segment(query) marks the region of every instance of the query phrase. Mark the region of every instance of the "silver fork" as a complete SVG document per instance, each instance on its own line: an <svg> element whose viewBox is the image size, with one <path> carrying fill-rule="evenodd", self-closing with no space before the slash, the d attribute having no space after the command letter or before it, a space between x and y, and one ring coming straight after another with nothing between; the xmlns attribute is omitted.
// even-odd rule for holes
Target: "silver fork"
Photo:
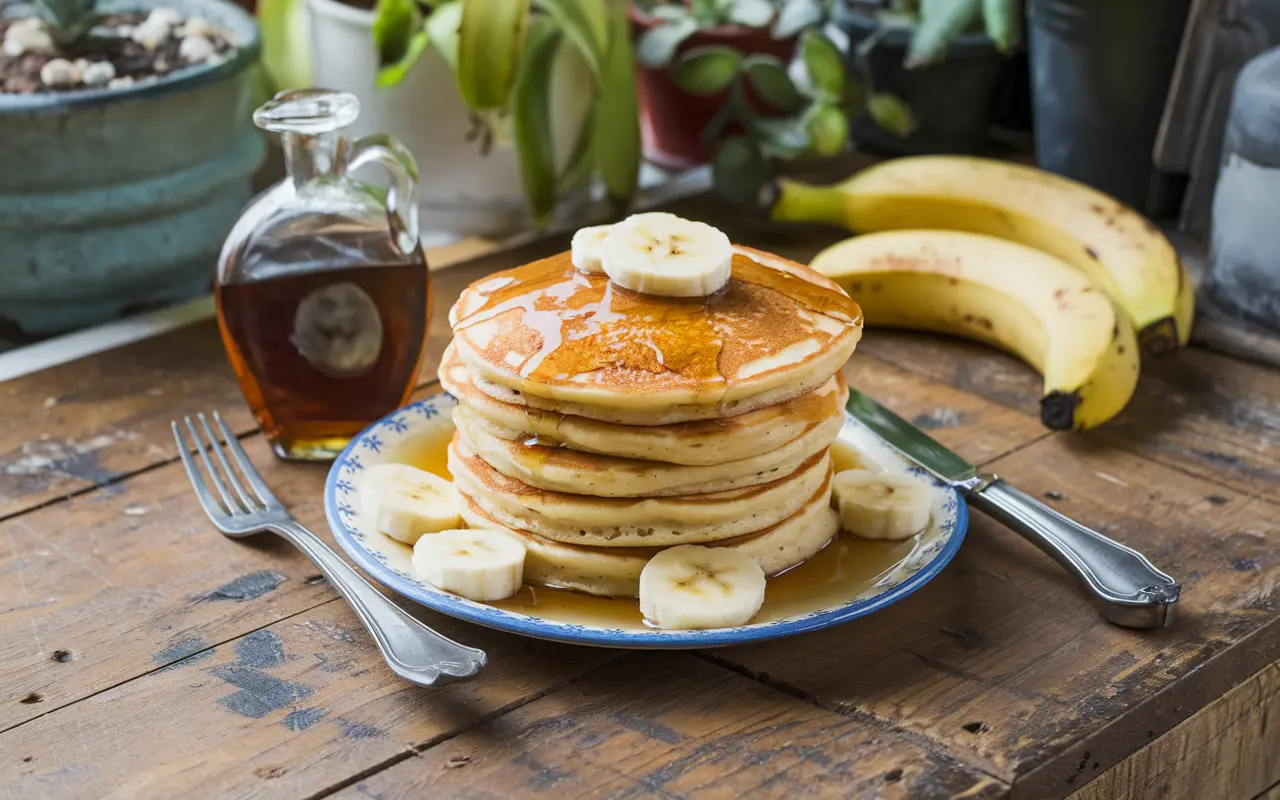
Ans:
<svg viewBox="0 0 1280 800"><path fill-rule="evenodd" d="M475 676L488 662L485 652L456 643L416 620L378 591L285 509L253 466L232 431L215 411L212 415L226 446L222 447L203 413L196 415L204 438L189 415L183 420L193 442L189 443L176 421L170 422L181 459L200 503L214 525L228 537L241 537L264 531L277 533L307 555L352 607L370 633L392 671L409 682L422 686L442 685ZM218 496L211 492L190 451L193 446ZM227 459L227 451L239 471L238 475ZM208 455L211 450L218 467Z"/></svg>

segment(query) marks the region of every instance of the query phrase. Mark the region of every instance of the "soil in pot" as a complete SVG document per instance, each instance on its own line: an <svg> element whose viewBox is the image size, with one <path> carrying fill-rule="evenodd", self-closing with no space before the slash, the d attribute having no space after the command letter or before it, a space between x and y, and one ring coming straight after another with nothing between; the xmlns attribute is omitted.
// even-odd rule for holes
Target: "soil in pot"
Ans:
<svg viewBox="0 0 1280 800"><path fill-rule="evenodd" d="M161 7L147 12L128 12L105 16L81 41L64 48L58 48L40 20L32 16L0 20L0 91L16 94L77 91L99 88L118 88L154 80L180 69L225 59L235 50L231 35L199 17L186 18L174 9Z"/></svg>

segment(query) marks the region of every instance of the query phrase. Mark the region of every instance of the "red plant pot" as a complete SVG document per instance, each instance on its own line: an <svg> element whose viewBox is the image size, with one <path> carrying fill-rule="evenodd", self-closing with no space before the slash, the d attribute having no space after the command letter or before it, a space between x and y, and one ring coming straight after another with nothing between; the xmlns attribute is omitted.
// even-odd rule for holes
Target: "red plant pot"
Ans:
<svg viewBox="0 0 1280 800"><path fill-rule="evenodd" d="M729 91L703 96L689 94L676 85L669 75L668 67L649 68L637 62L637 89L644 157L661 167L681 169L708 163L712 150L702 141L702 133L726 101ZM769 29L731 25L697 31L677 47L676 57L691 49L711 45L729 46L746 54L770 54L787 63L793 58L797 43L796 37L779 40L772 38ZM647 30L663 22L632 5L627 10L636 41ZM747 99L753 110L764 117L772 111L746 86ZM741 127L735 122L727 131L741 133Z"/></svg>

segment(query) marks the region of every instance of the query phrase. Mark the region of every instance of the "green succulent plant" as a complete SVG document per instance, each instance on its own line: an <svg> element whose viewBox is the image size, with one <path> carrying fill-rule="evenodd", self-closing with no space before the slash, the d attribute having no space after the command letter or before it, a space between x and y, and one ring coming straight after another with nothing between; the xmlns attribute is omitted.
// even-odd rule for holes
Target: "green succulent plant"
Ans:
<svg viewBox="0 0 1280 800"><path fill-rule="evenodd" d="M76 43L84 37L101 16L96 9L96 0L33 0L31 6L36 16L43 21L53 41L61 48L66 48Z"/></svg>
<svg viewBox="0 0 1280 800"><path fill-rule="evenodd" d="M876 15L885 30L906 27L911 28L911 37L905 64L910 68L927 66L944 61L949 44L961 35L984 31L992 40L999 51L1007 55L1017 50L1022 44L1024 0L855 0L852 4Z"/></svg>
<svg viewBox="0 0 1280 800"><path fill-rule="evenodd" d="M625 6L605 0L433 0L424 5L417 0L378 0L373 33L380 58L379 87L398 85L427 47L433 47L456 74L460 96L474 112L475 127L470 135L485 152L496 141L511 140L519 157L524 189L533 215L540 224L549 221L562 190L583 185L594 175L600 177L614 206L626 207L636 192L640 159L639 123L635 94L634 58ZM551 74L561 47L574 48L592 77L592 93L585 118L564 168L557 170L558 157L553 148L550 106Z"/></svg>
<svg viewBox="0 0 1280 800"><path fill-rule="evenodd" d="M808 156L831 157L849 147L849 117L865 106L878 124L903 135L915 124L902 101L892 95L868 91L869 81L848 76L843 51L825 31L834 0L691 0L687 3L650 0L639 7L663 22L648 29L637 43L638 58L646 68L668 68L671 79L687 93L705 96L724 95L724 104L701 135L712 152L713 183L722 194L736 202L751 203L774 172L778 162ZM695 31L725 25L768 28L773 39L797 39L797 56L793 65L767 53L746 53L729 46L711 45L676 51ZM768 107L761 113L752 96Z"/></svg>

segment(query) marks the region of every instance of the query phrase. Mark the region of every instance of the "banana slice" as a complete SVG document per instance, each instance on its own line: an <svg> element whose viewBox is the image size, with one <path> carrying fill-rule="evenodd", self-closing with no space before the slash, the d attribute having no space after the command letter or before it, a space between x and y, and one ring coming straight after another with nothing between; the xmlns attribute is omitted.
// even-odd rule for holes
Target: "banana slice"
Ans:
<svg viewBox="0 0 1280 800"><path fill-rule="evenodd" d="M576 269L585 273L603 273L602 258L603 242L612 229L613 225L598 225L579 229L573 236L571 244L571 262Z"/></svg>
<svg viewBox="0 0 1280 800"><path fill-rule="evenodd" d="M367 468L360 485L360 500L364 511L374 522L376 529L396 540L412 545L424 534L455 528L461 524L453 485L441 477L408 465L387 463Z"/></svg>
<svg viewBox="0 0 1280 800"><path fill-rule="evenodd" d="M416 574L423 580L439 588L475 601L488 602L504 599L515 594L522 584L526 548L517 538L501 531L490 529L454 529L423 536L416 543L411 563Z"/></svg>
<svg viewBox="0 0 1280 800"><path fill-rule="evenodd" d="M677 297L693 297L710 295L723 288L730 278L733 249L728 237L718 229L700 222L690 221L662 211L633 215L615 225L602 242L602 268L612 281L628 289L654 295Z"/></svg>
<svg viewBox="0 0 1280 800"><path fill-rule="evenodd" d="M858 470L845 470L833 477L833 502L838 509L841 519L841 528L861 538L899 540L909 538L924 529L928 524L932 508L932 493L924 483L907 476Z"/></svg>
<svg viewBox="0 0 1280 800"><path fill-rule="evenodd" d="M751 557L730 548L711 548L694 545L681 545L661 551L647 562L640 574L639 593L640 608L646 619L663 629L705 629L745 625L759 610L764 600L766 580L763 570Z"/></svg>

